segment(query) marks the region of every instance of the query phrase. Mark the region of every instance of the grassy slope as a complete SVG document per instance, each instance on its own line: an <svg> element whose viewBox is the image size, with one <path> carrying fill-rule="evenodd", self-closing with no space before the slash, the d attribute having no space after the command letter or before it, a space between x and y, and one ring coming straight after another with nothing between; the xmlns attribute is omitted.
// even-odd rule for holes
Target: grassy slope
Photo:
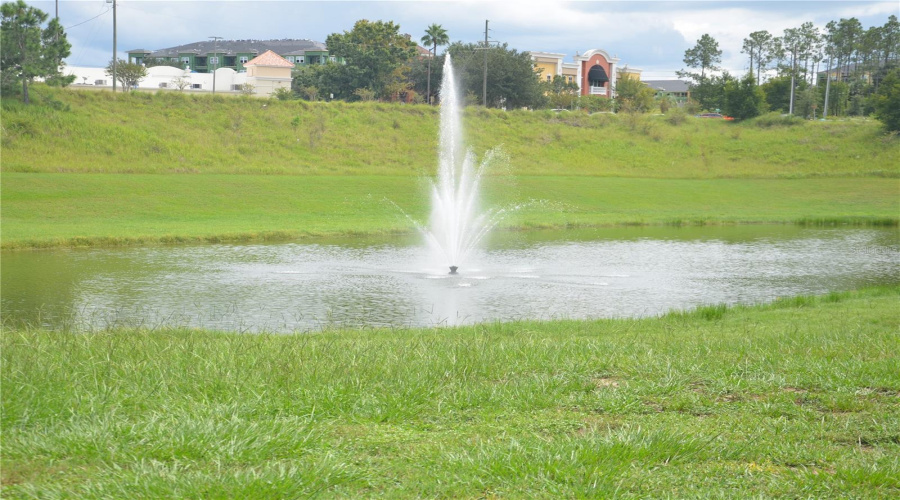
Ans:
<svg viewBox="0 0 900 500"><path fill-rule="evenodd" d="M36 174L15 173L2 175L3 249L30 246L169 242L196 239L211 241L255 239L283 239L311 235L411 231L412 225L388 199L419 221L427 219L426 182L416 177L370 176L335 176ZM554 176L542 177L496 178L488 187L488 198L500 205L524 203L501 227L543 227L581 225L760 222L783 222L837 218L844 221L896 221L900 180L879 178L817 179L798 180L764 179L665 180Z"/></svg>
<svg viewBox="0 0 900 500"><path fill-rule="evenodd" d="M285 102L160 93L112 94L104 92L65 91L36 86L35 105L27 107L8 99L2 100L2 248L203 240L282 239L310 235L412 230L412 224L384 199L388 197L417 220L424 220L427 196L424 180L436 166L437 111L431 107L365 104ZM774 222L814 220L896 222L900 211L900 149L897 136L884 136L874 122L813 123L774 128L689 118L676 125L664 117L507 112L475 108L465 118L475 152L500 144L510 161L492 168L490 202L524 206L504 224L515 227L703 222ZM119 176L104 173L155 174Z"/></svg>
<svg viewBox="0 0 900 500"><path fill-rule="evenodd" d="M656 319L496 324L437 330L327 332L307 335L245 335L190 331L116 331L69 335L36 331L7 331L0 340L3 382L3 498L68 496L72 497L287 498L323 493L340 497L526 497L530 498L625 497L895 497L900 495L900 343L896 305L900 288L882 288L815 298L793 298L758 307L710 308Z"/></svg>
<svg viewBox="0 0 900 500"><path fill-rule="evenodd" d="M431 174L436 165L437 133L437 109L429 107L380 104L312 103L144 93L114 95L104 92L62 91L38 87L36 100L46 104L28 107L10 99L3 100L3 171L160 173L164 172L405 175ZM661 117L510 112L472 108L465 119L471 145L479 153L500 144L510 156L510 171L516 175L587 175L670 178L850 176L865 175L897 176L900 153L897 136L884 136L876 122L860 123L834 122L770 128L691 118L676 126Z"/></svg>

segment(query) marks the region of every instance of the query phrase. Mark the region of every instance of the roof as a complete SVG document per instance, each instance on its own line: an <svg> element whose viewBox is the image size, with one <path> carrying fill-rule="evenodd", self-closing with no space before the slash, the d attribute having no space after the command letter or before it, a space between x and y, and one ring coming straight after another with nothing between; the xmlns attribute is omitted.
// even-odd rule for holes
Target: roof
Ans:
<svg viewBox="0 0 900 500"><path fill-rule="evenodd" d="M688 82L680 80L645 80L643 82L655 90L667 92L689 92L689 86Z"/></svg>
<svg viewBox="0 0 900 500"><path fill-rule="evenodd" d="M244 63L244 66L256 66L279 67L293 68L294 64L288 61L273 51L269 50L264 53L252 59L246 63Z"/></svg>
<svg viewBox="0 0 900 500"><path fill-rule="evenodd" d="M327 51L326 47L322 42L304 39L257 40L212 40L196 42L178 46L156 50L150 53L150 57L154 58L163 57L175 57L182 53L207 54L217 53L228 55L236 55L241 53L260 54L270 50L278 54L286 55L301 54L307 51Z"/></svg>

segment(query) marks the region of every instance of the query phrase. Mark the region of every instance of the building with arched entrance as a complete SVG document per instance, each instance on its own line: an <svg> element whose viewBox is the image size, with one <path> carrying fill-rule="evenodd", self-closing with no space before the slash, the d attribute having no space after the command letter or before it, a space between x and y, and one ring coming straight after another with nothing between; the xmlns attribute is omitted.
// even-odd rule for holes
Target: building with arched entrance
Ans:
<svg viewBox="0 0 900 500"><path fill-rule="evenodd" d="M614 91L617 77L616 68L619 59L610 55L602 49L592 49L579 56L574 57L577 68L577 75L576 80L579 85L580 95L596 95L610 97L614 97Z"/></svg>
<svg viewBox="0 0 900 500"><path fill-rule="evenodd" d="M576 54L572 63L564 62L565 53L530 52L536 70L540 70L541 79L550 81L555 74L565 77L567 81L577 83L579 90L579 95L592 95L610 98L615 98L615 88L617 80L626 77L640 79L641 69L625 67L619 67L619 58L610 55L604 49L592 49L581 55Z"/></svg>

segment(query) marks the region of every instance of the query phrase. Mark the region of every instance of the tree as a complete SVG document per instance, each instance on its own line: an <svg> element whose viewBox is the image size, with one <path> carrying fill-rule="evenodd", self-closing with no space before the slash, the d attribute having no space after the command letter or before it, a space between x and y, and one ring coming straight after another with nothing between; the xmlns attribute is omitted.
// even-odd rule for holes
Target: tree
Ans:
<svg viewBox="0 0 900 500"><path fill-rule="evenodd" d="M41 26L49 16L41 10L27 6L23 0L18 0L14 3L5 3L0 6L0 14L2 18L0 25L0 44L3 48L0 52L0 69L3 81L21 83L24 103L30 103L28 86L36 77L49 78L61 76L62 60L69 55L71 46L58 19L52 19L44 30Z"/></svg>
<svg viewBox="0 0 900 500"><path fill-rule="evenodd" d="M540 83L535 76L532 59L528 52L522 52L509 48L507 44L486 48L488 61L487 101L489 106L496 107L519 108L524 107L541 108L546 100ZM457 42L448 46L447 53L451 54L458 77L461 81L461 90L463 94L481 95L483 82L483 63L484 51L483 44L464 44Z"/></svg>
<svg viewBox="0 0 900 500"><path fill-rule="evenodd" d="M882 122L888 131L900 131L900 69L895 69L888 73L882 81L879 89L873 98L873 103L875 110L875 117Z"/></svg>
<svg viewBox="0 0 900 500"><path fill-rule="evenodd" d="M428 61L427 85L426 94L428 103L431 104L432 100L431 87L431 64L433 59L437 57L436 53L438 45L445 45L449 43L449 38L446 32L441 25L433 24L426 29L425 34L421 39L423 44L433 46L432 56Z"/></svg>
<svg viewBox="0 0 900 500"><path fill-rule="evenodd" d="M141 64L127 62L123 59L119 59L116 64L115 79L121 83L123 92L127 89L136 87L142 79L147 76L147 69ZM106 74L112 76L113 74L113 64L111 60L106 69Z"/></svg>
<svg viewBox="0 0 900 500"><path fill-rule="evenodd" d="M725 85L734 79L728 72L724 72L721 76L712 76L704 78L698 82L691 85L691 96L693 100L697 102L701 109L714 111L724 109L725 101Z"/></svg>
<svg viewBox="0 0 900 500"><path fill-rule="evenodd" d="M705 78L707 70L717 70L721 59L722 52L718 47L718 42L708 34L703 34L693 48L686 50L683 62L691 68L700 68L699 80ZM697 76L681 71L678 75L695 77Z"/></svg>
<svg viewBox="0 0 900 500"><path fill-rule="evenodd" d="M182 92L191 85L190 80L182 76L180 76L175 78L171 81L172 85L177 91Z"/></svg>
<svg viewBox="0 0 900 500"><path fill-rule="evenodd" d="M756 85L755 79L752 72L748 72L741 80L731 80L726 83L724 87L724 103L723 110L725 114L733 117L738 120L750 119L763 113L766 107L765 95L762 89Z"/></svg>
<svg viewBox="0 0 900 500"><path fill-rule="evenodd" d="M767 31L763 30L750 33L749 37L744 39L742 51L750 56L750 73L753 73L754 67L754 60L756 63L756 76L757 86L760 82L760 75L763 67L771 61L771 53L773 36Z"/></svg>
<svg viewBox="0 0 900 500"><path fill-rule="evenodd" d="M346 70L334 72L333 76L340 76L349 88L342 88L340 94L347 97L357 88L367 87L380 95L384 94L385 86L392 83L391 76L399 66L406 64L414 57L416 44L406 36L399 33L399 25L392 22L358 20L351 31L346 31L342 34L334 33L327 37L326 42L330 54L344 59Z"/></svg>
<svg viewBox="0 0 900 500"><path fill-rule="evenodd" d="M616 100L618 112L639 112L643 113L651 111L655 106L654 100L656 92L646 84L635 78L626 77L618 79L616 86Z"/></svg>
<svg viewBox="0 0 900 500"><path fill-rule="evenodd" d="M578 85L574 82L570 82L565 76L559 75L555 75L551 81L545 81L540 83L549 99L549 105L555 109L569 109L573 108L577 100L578 92Z"/></svg>

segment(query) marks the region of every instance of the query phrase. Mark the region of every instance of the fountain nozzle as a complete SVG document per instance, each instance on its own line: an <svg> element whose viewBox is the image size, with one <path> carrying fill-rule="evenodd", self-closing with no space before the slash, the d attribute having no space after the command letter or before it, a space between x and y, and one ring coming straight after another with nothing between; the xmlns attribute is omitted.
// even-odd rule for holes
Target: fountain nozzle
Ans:
<svg viewBox="0 0 900 500"><path fill-rule="evenodd" d="M450 273L448 274L457 274L457 272L458 266L450 266Z"/></svg>

